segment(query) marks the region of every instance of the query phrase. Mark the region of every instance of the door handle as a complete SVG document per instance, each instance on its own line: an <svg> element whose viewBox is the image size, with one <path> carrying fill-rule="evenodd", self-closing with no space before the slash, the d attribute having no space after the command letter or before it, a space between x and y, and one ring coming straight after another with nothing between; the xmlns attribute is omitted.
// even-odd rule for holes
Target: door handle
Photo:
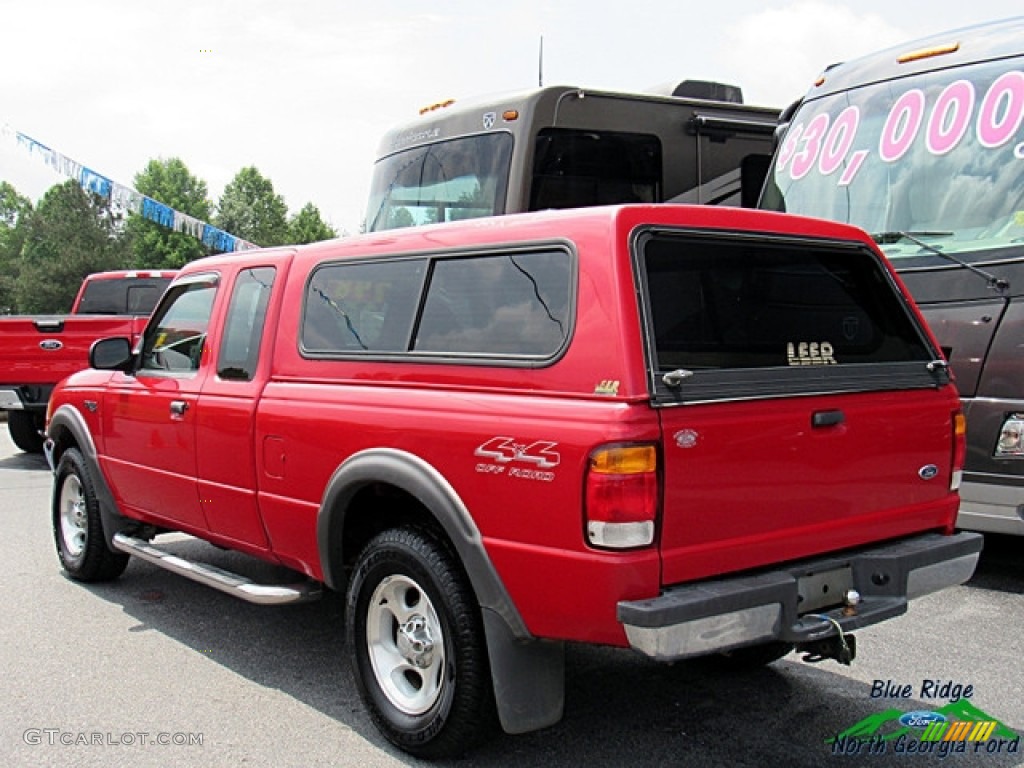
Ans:
<svg viewBox="0 0 1024 768"><path fill-rule="evenodd" d="M189 406L187 401L179 400L170 402L170 412L172 416L183 416L188 409Z"/></svg>
<svg viewBox="0 0 1024 768"><path fill-rule="evenodd" d="M812 414L812 427L817 428L821 428L835 426L841 424L845 421L845 414L840 410L831 410L829 411L819 411Z"/></svg>

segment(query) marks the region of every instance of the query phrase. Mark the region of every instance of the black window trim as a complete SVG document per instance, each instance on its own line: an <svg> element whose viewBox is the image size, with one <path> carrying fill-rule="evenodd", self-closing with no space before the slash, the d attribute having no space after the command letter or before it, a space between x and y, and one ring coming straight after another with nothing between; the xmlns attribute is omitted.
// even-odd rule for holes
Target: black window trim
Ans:
<svg viewBox="0 0 1024 768"><path fill-rule="evenodd" d="M498 243L493 245L459 247L353 257L330 258L318 263L310 272L304 284L297 345L300 356L305 359L346 361L369 360L388 362L519 368L545 368L555 364L565 355L574 334L578 293L578 255L575 245L567 239L547 239L527 242ZM446 260L556 251L565 252L569 259L570 272L566 327L562 344L549 355L528 355L407 351L340 350L331 352L306 348L302 342L302 330L306 313L310 284L319 270L326 267L420 259L428 261L419 287L416 307L409 342L413 339L425 306L426 291L436 262Z"/></svg>

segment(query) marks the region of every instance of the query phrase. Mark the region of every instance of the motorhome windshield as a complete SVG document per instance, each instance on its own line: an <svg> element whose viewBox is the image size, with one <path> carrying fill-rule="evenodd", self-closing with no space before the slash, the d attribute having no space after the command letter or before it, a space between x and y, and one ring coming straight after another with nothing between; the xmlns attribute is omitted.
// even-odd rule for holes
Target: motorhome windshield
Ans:
<svg viewBox="0 0 1024 768"><path fill-rule="evenodd" d="M497 132L488 134L469 136L407 149L383 158L375 165L365 230L373 231L501 214L504 210L504 205L513 140L512 134Z"/></svg>
<svg viewBox="0 0 1024 768"><path fill-rule="evenodd" d="M761 207L853 223L873 234L891 259L938 258L917 241L970 260L1001 258L991 250L1024 243L1024 58L1016 57L877 82L807 102L794 115L771 170Z"/></svg>

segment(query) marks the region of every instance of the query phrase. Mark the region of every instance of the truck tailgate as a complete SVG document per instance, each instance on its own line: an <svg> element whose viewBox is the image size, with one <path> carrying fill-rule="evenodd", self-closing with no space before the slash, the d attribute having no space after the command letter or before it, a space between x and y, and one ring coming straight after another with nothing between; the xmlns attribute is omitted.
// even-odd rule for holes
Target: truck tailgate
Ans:
<svg viewBox="0 0 1024 768"><path fill-rule="evenodd" d="M661 533L664 584L809 556L950 525L956 510L956 497L950 493L953 416L947 392L925 390L865 393L691 406L662 410L664 437L664 503ZM921 413L941 414L923 421Z"/></svg>
<svg viewBox="0 0 1024 768"><path fill-rule="evenodd" d="M88 366L88 353L92 343L98 339L115 336L135 337L137 329L144 325L146 319L121 316L83 316L13 317L0 319L0 371L5 383L22 385L55 384L68 375Z"/></svg>

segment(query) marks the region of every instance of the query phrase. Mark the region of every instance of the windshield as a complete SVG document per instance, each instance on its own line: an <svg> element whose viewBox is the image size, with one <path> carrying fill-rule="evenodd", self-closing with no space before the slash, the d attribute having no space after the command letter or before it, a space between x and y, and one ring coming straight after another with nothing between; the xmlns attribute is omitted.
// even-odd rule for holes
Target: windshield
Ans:
<svg viewBox="0 0 1024 768"><path fill-rule="evenodd" d="M889 257L896 260L928 254L917 240L946 253L964 253L1024 243L1024 71L1024 61L1018 58L967 66L871 84L805 103L794 116L770 173L761 207L852 223L873 234Z"/></svg>
<svg viewBox="0 0 1024 768"><path fill-rule="evenodd" d="M509 133L488 133L412 148L381 159L374 167L365 228L367 232L502 214L504 209L513 140Z"/></svg>

